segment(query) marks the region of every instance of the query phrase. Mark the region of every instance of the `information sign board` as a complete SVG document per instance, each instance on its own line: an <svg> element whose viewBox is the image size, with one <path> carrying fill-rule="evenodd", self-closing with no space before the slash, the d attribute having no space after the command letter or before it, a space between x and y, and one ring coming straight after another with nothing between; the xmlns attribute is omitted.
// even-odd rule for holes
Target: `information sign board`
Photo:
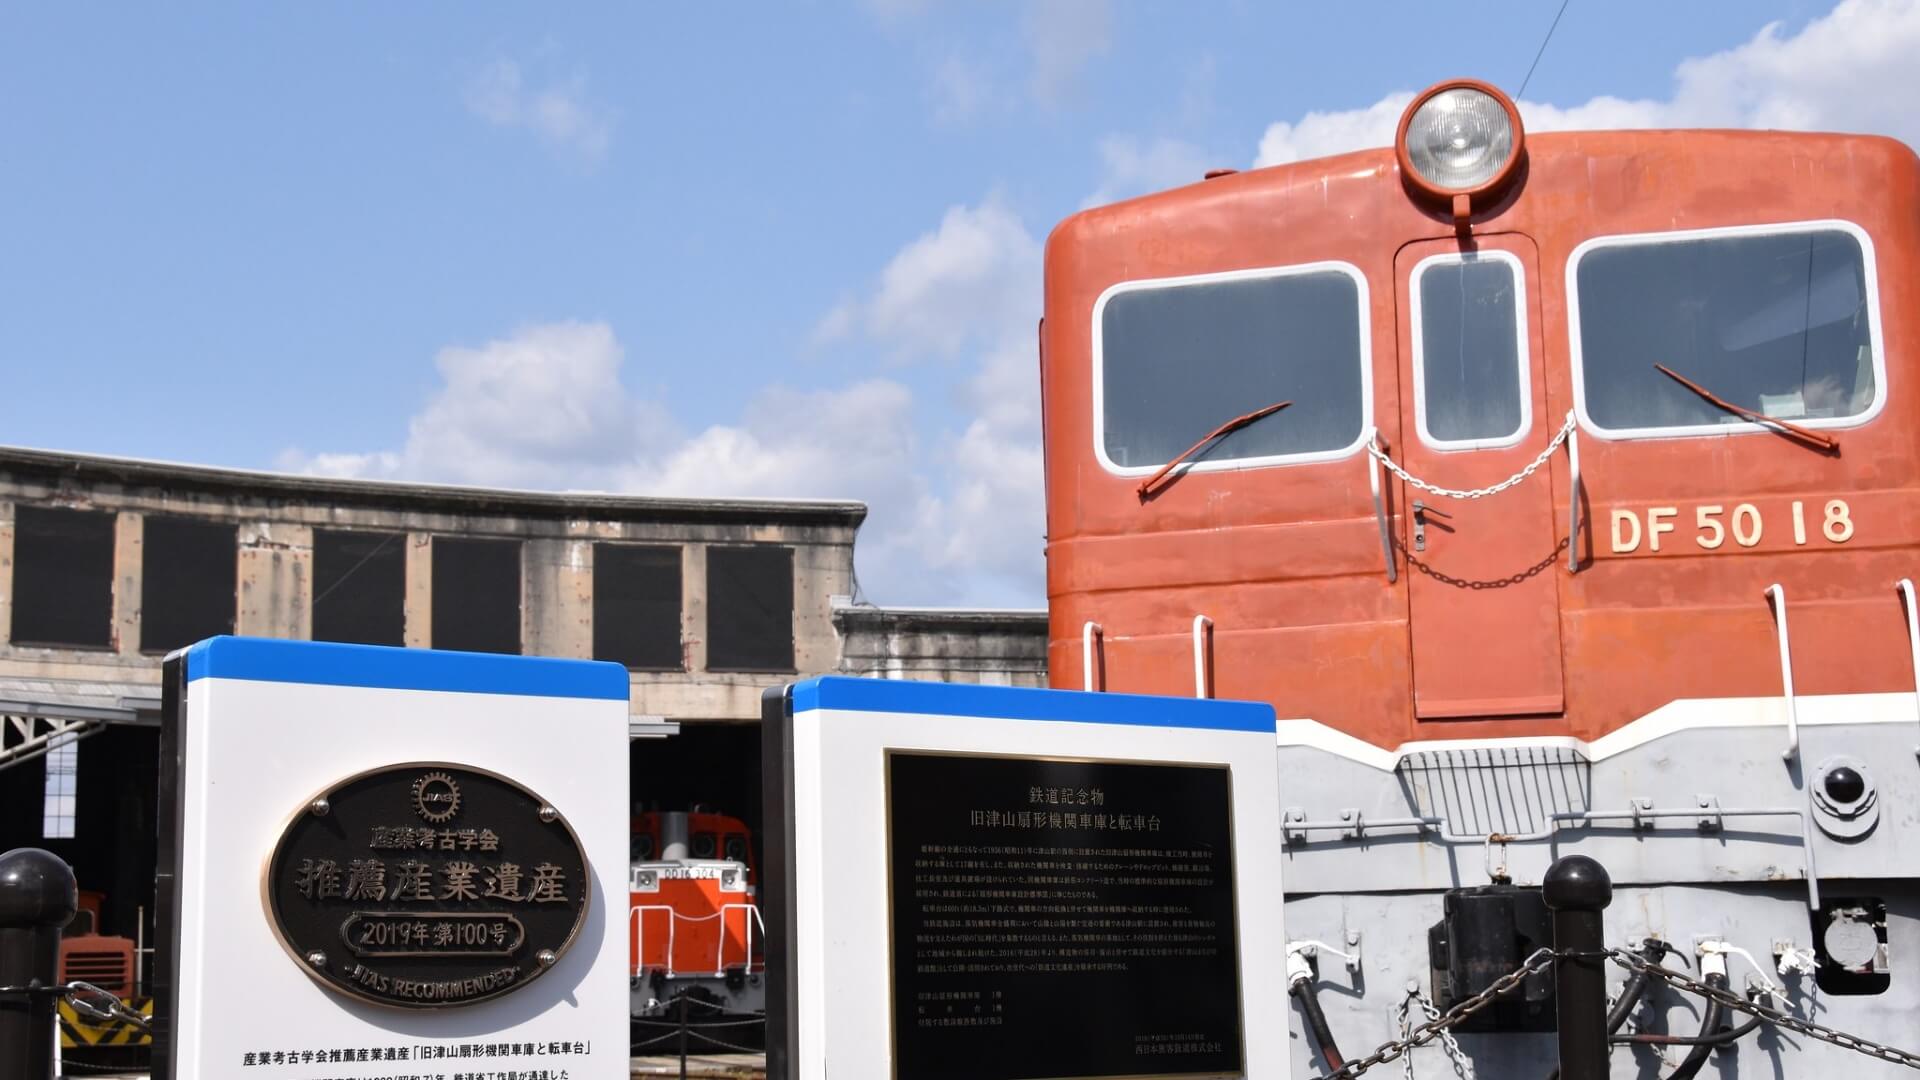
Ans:
<svg viewBox="0 0 1920 1080"><path fill-rule="evenodd" d="M214 638L167 658L163 702L154 1074L157 1080L389 1080L396 1077L625 1075L628 1053L627 934L623 917L628 841L628 675L619 664L247 638Z"/></svg>
<svg viewBox="0 0 1920 1080"><path fill-rule="evenodd" d="M861 1075L912 1080L1201 1076L1283 1078L1288 1068L1286 1027L1257 1019L1284 1014L1279 815L1271 707L1259 704L828 677L769 695L766 710L767 851L762 878L769 937L768 1076L777 1080Z"/></svg>

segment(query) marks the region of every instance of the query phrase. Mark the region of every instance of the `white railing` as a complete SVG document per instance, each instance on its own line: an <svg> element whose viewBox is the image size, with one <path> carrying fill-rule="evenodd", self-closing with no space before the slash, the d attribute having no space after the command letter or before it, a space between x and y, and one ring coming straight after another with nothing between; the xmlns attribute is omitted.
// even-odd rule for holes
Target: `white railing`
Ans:
<svg viewBox="0 0 1920 1080"><path fill-rule="evenodd" d="M1397 582L1397 570L1393 550L1389 523L1384 507L1380 459L1371 453L1367 457L1370 488L1376 514L1387 580L1391 583ZM1378 428L1368 428L1367 439L1369 447L1378 443Z"/></svg>
<svg viewBox="0 0 1920 1080"><path fill-rule="evenodd" d="M1787 617L1787 603L1783 587L1776 582L1763 591L1772 606L1776 624L1788 733L1788 746L1782 755L1785 760L1792 761L1799 755L1799 736L1797 718L1797 704L1793 678Z"/></svg>
<svg viewBox="0 0 1920 1080"><path fill-rule="evenodd" d="M1104 690L1104 677L1096 684L1096 669L1104 676L1103 663L1096 664L1096 644L1103 654L1103 629L1100 623L1088 621L1083 626L1082 642L1083 646L1083 691ZM1098 659L1104 661L1102 654Z"/></svg>
<svg viewBox="0 0 1920 1080"><path fill-rule="evenodd" d="M1207 615L1195 615L1192 626L1196 698L1211 698L1213 694L1210 676L1211 660L1211 634L1214 623Z"/></svg>
<svg viewBox="0 0 1920 1080"><path fill-rule="evenodd" d="M765 927L756 905L747 903L724 904L718 913L722 921L719 947L716 956L716 974L723 974L725 969L724 957L727 938L725 918L727 911L738 910L747 913L744 920L746 969L750 971L755 970L752 959L753 953L754 927L758 923L763 939L765 935Z"/></svg>
<svg viewBox="0 0 1920 1080"><path fill-rule="evenodd" d="M629 914L629 931L635 946L634 963L629 975L637 976L653 966L647 963L645 945L645 913L654 911L665 912L668 916L667 939L664 971L670 979L678 974L675 965L675 947L677 924L682 921L700 923L721 920L713 972L715 976L723 976L728 968L725 960L727 941L725 916L732 910L746 911L743 967L749 971L759 970L764 964L756 966L753 956L754 927L757 923L762 939L766 934L765 926L756 905L748 903L724 904L717 912L704 916L683 915L670 906L661 904L632 905Z"/></svg>
<svg viewBox="0 0 1920 1080"><path fill-rule="evenodd" d="M1916 604L1915 587L1912 579L1902 578L1896 584L1896 589L1903 599L1909 639L1909 645L1916 682L1916 704L1920 706L1920 604ZM1916 746L1916 754L1920 754L1920 746Z"/></svg>

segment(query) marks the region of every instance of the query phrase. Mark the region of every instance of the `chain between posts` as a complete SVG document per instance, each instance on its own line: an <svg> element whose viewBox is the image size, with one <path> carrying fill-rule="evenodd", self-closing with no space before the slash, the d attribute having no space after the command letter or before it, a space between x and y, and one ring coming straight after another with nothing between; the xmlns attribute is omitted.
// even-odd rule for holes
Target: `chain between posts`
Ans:
<svg viewBox="0 0 1920 1080"><path fill-rule="evenodd" d="M1509 478L1491 486L1466 490L1445 488L1417 478L1393 460L1379 444L1377 434L1366 446L1367 452L1397 477L1411 486L1437 496L1465 500L1485 498L1502 492L1528 479L1554 455L1570 436L1577 423L1574 413L1570 410L1562 426L1542 452L1529 464Z"/></svg>
<svg viewBox="0 0 1920 1080"><path fill-rule="evenodd" d="M1411 1012L1416 1006L1424 1013L1429 1021L1439 1020L1442 1014L1426 995L1417 989L1417 984L1411 984L1408 993L1396 1011L1396 1021L1404 1039L1409 1034ZM1448 1059L1458 1080L1476 1080L1474 1066L1458 1043L1450 1030L1442 1029L1439 1036L1442 1051ZM1404 1080L1416 1080L1412 1055L1408 1053L1401 1058Z"/></svg>
<svg viewBox="0 0 1920 1080"><path fill-rule="evenodd" d="M1595 954L1542 948L1533 953L1517 968L1497 980L1486 989L1439 1014L1414 990L1395 1012L1403 1037L1383 1044L1371 1054L1314 1080L1353 1080L1376 1066L1404 1059L1410 1076L1410 1051L1437 1039L1443 1040L1457 1075L1471 1076L1471 1066L1448 1031L1518 987L1523 980L1562 959L1590 959L1602 956L1624 967L1797 1034L1891 1063L1920 1071L1920 1055L1830 1028L1717 988L1624 950L1610 949ZM1431 1018L1419 1027L1408 1029L1409 1010L1417 1005Z"/></svg>
<svg viewBox="0 0 1920 1080"><path fill-rule="evenodd" d="M1352 1062L1319 1080L1350 1080L1379 1065L1399 1059L1413 1049L1447 1035L1449 1029L1490 1005L1497 999L1517 988L1525 978L1548 967L1557 957L1553 950L1543 948L1530 955L1518 968L1497 980L1484 991L1456 1003L1445 1012L1414 1029L1403 1038L1383 1044L1370 1055Z"/></svg>
<svg viewBox="0 0 1920 1080"><path fill-rule="evenodd" d="M1673 970L1653 964L1625 950L1609 949L1605 955L1616 963L1732 1009L1801 1035L1881 1060L1920 1071L1920 1055L1837 1030L1749 1000L1739 995L1717 988Z"/></svg>
<svg viewBox="0 0 1920 1080"><path fill-rule="evenodd" d="M0 986L0 996L51 996L63 999L78 1012L93 1020L126 1022L145 1034L152 1030L148 1018L130 1009L113 993L91 983L76 980L63 985Z"/></svg>

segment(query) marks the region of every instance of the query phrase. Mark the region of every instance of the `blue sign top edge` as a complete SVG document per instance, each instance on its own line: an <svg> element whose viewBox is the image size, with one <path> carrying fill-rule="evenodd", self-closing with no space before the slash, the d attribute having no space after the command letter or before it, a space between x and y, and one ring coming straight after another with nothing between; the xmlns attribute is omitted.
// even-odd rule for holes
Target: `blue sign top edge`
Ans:
<svg viewBox="0 0 1920 1080"><path fill-rule="evenodd" d="M596 661L261 638L222 636L201 641L185 650L188 682L206 678L400 690L434 691L628 701L631 686L626 668L618 664Z"/></svg>
<svg viewBox="0 0 1920 1080"><path fill-rule="evenodd" d="M791 688L794 713L823 709L1094 723L1272 733L1277 729L1275 711L1268 703L1076 691L830 676L802 681Z"/></svg>

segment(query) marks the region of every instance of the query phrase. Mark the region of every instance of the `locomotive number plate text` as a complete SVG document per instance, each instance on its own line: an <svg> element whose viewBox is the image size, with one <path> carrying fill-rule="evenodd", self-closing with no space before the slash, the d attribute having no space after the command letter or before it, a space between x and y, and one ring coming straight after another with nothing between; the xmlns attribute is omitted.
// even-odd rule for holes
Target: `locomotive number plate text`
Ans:
<svg viewBox="0 0 1920 1080"><path fill-rule="evenodd" d="M1691 550L1712 551L1755 547L1770 535L1790 535L1793 546L1844 544L1853 538L1855 529L1851 508L1845 499L1796 500L1765 513L1753 503L1703 504L1691 507L1655 506L1642 509L1617 508L1610 511L1609 534L1613 554Z"/></svg>

